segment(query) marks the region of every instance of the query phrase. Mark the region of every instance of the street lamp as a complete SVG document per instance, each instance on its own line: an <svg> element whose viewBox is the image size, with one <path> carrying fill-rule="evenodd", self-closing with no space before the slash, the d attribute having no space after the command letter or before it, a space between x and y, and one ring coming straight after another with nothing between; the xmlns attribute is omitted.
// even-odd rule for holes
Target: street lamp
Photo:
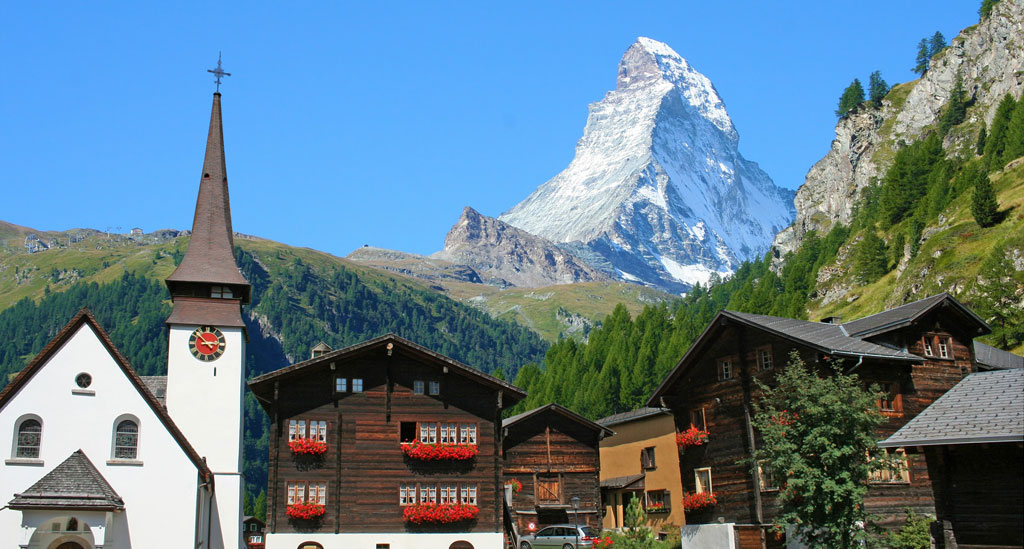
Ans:
<svg viewBox="0 0 1024 549"><path fill-rule="evenodd" d="M574 512L574 536L575 538L574 549L578 548L579 539L578 520L578 510L580 502L580 498L577 496L575 496L570 499Z"/></svg>

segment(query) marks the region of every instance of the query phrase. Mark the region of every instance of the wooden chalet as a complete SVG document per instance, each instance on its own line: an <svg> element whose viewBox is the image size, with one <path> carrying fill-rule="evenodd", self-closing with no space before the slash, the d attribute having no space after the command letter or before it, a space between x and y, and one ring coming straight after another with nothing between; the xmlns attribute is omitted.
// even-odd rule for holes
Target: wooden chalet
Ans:
<svg viewBox="0 0 1024 549"><path fill-rule="evenodd" d="M934 495L937 522L931 529L935 546L940 549L1024 547L1024 408L1024 369L979 372L968 376L889 438L878 445L884 448L906 448L908 452L924 453Z"/></svg>
<svg viewBox="0 0 1024 549"><path fill-rule="evenodd" d="M498 546L503 535L501 412L526 397L523 390L394 335L387 335L339 350L318 352L314 358L253 379L248 385L271 418L266 548L306 546L386 547L449 547ZM408 513L425 507L467 505L479 511L471 520L409 519ZM412 534L436 534L413 540ZM466 458L466 448L476 455Z"/></svg>
<svg viewBox="0 0 1024 549"><path fill-rule="evenodd" d="M808 365L821 365L827 360L841 360L847 372L856 372L865 383L875 383L889 395L878 402L879 409L890 419L878 430L879 439L886 439L976 368L972 338L989 333L988 325L949 294L941 294L847 323L807 321L728 311L720 312L652 395L647 404L672 409L679 432L695 427L709 432L708 443L686 449L679 459L684 492L712 492L718 501L714 506L687 513L686 523L695 533L704 524L707 532L727 526L738 547L769 547L782 542L767 529L778 511L777 500L778 484L770 469L741 463L760 442L751 425L752 399L756 397L754 379L770 384L795 350ZM928 467L923 458L906 452L905 448L892 448L889 454L906 458L906 469L873 477L865 503L867 513L879 517L879 525L893 527L902 524L907 506L919 513L935 513Z"/></svg>
<svg viewBox="0 0 1024 549"><path fill-rule="evenodd" d="M645 407L636 410L612 415L598 420L599 424L615 430L615 434L601 440L601 485L604 509L602 526L607 529L620 529L624 527L625 510L635 494L646 510L646 524L661 539L677 532L685 522L684 510L677 500L683 495L674 416L670 409Z"/></svg>
<svg viewBox="0 0 1024 549"><path fill-rule="evenodd" d="M557 404L549 404L503 420L504 482L514 486L511 507L518 533L528 533L552 524L578 523L600 529L600 470L599 445L602 437L613 434L611 430L587 419ZM574 509L572 505L573 498L578 498L578 508Z"/></svg>

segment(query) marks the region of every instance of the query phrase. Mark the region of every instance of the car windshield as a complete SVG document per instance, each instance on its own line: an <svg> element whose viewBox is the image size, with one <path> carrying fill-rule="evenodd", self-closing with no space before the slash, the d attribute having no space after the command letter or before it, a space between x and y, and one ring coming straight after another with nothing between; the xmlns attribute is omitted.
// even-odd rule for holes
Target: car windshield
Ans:
<svg viewBox="0 0 1024 549"><path fill-rule="evenodd" d="M586 527L581 527L580 529L586 537L598 537L599 531L594 528L588 526Z"/></svg>

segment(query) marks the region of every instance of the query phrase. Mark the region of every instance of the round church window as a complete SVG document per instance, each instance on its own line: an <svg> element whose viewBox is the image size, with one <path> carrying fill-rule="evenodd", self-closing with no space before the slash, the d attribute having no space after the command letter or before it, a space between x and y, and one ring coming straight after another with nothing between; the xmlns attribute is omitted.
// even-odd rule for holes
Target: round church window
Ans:
<svg viewBox="0 0 1024 549"><path fill-rule="evenodd" d="M88 388L92 382L92 378L90 374L86 373L81 373L76 376L75 381L77 385L81 388Z"/></svg>

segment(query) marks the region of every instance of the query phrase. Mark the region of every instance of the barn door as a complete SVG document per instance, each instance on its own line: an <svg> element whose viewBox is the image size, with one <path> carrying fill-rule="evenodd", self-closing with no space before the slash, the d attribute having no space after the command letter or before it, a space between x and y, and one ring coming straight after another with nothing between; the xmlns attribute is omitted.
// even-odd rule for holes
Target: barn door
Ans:
<svg viewBox="0 0 1024 549"><path fill-rule="evenodd" d="M537 497L538 503L561 503L561 494L559 478L556 476L538 476L537 481Z"/></svg>

